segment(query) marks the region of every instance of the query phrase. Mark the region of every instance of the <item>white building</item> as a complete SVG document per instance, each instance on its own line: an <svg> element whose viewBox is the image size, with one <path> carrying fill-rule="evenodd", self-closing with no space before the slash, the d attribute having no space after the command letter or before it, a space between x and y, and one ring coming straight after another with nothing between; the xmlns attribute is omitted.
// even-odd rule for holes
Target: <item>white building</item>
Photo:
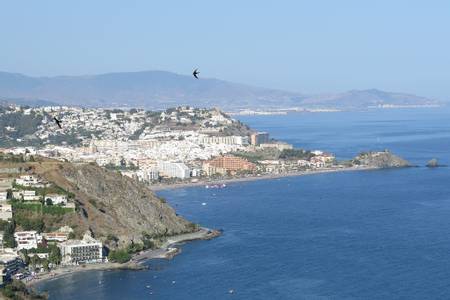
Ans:
<svg viewBox="0 0 450 300"><path fill-rule="evenodd" d="M268 148L274 148L279 150L280 151L287 150L291 150L293 149L293 145L281 142L274 142L272 143L263 143L259 145L261 149L262 147L263 149Z"/></svg>
<svg viewBox="0 0 450 300"><path fill-rule="evenodd" d="M13 198L16 199L22 199L22 197L24 201L39 201L41 198L41 196L35 194L37 193L33 190L20 190L18 191L13 191Z"/></svg>
<svg viewBox="0 0 450 300"><path fill-rule="evenodd" d="M236 145L248 145L249 142L248 137L244 136L207 136L201 138L200 141L203 144L217 144Z"/></svg>
<svg viewBox="0 0 450 300"><path fill-rule="evenodd" d="M15 180L17 185L25 186L30 187L44 187L44 185L36 176L32 175L23 175L21 176Z"/></svg>
<svg viewBox="0 0 450 300"><path fill-rule="evenodd" d="M49 233L43 233L43 239L50 242L64 242L68 240L69 234L70 233L64 232L51 232Z"/></svg>
<svg viewBox="0 0 450 300"><path fill-rule="evenodd" d="M103 246L101 242L96 240L89 235L89 233L86 233L82 240L68 240L59 244L58 247L60 248L62 257L62 264L67 265L75 265L89 263L99 263L104 261L103 252Z"/></svg>
<svg viewBox="0 0 450 300"><path fill-rule="evenodd" d="M139 181L144 181L149 182L160 179L159 178L159 171L155 168L150 168L146 169L142 169L136 172L137 178L138 176Z"/></svg>
<svg viewBox="0 0 450 300"><path fill-rule="evenodd" d="M15 232L14 235L17 245L17 250L37 248L38 246L42 241L42 236L35 231L23 231L19 232Z"/></svg>
<svg viewBox="0 0 450 300"><path fill-rule="evenodd" d="M45 203L47 203L47 200L50 199L53 205L57 205L59 204L66 205L67 203L67 196L62 194L47 194L49 195L45 195Z"/></svg>
<svg viewBox="0 0 450 300"><path fill-rule="evenodd" d="M7 199L7 193L5 190L4 192L0 191L0 201L6 201Z"/></svg>
<svg viewBox="0 0 450 300"><path fill-rule="evenodd" d="M179 162L158 161L158 168L159 172L168 177L184 179L190 177L190 171L188 167L183 163Z"/></svg>
<svg viewBox="0 0 450 300"><path fill-rule="evenodd" d="M10 204L6 204L2 203L1 205L0 203L0 219L6 221L12 219L13 215L12 214L12 208Z"/></svg>

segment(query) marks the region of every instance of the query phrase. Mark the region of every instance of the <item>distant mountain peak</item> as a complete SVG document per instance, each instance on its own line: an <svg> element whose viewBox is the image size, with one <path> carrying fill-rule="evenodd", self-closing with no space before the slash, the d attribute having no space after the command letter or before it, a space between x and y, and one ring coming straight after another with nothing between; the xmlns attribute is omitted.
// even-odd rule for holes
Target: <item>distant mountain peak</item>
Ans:
<svg viewBox="0 0 450 300"><path fill-rule="evenodd" d="M187 105L199 107L218 107L229 110L244 109L248 108L255 109L299 107L322 107L343 109L362 108L381 104L404 105L423 105L437 102L426 98L407 94L385 92L377 89L353 90L344 93L310 96L306 96L300 93L257 87L210 78L195 79L190 75L184 75L161 70L145 70L143 71L105 73L97 75L38 77L34 77L16 73L0 72L0 99L15 101L19 100L23 103L29 101L55 103L66 105L97 107L136 107L154 109L171 107L179 105Z"/></svg>

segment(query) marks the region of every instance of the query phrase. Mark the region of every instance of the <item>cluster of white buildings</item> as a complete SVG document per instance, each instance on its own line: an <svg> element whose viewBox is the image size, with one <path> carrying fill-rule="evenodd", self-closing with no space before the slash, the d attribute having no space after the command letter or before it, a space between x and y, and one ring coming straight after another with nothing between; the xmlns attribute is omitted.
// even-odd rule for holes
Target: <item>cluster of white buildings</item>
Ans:
<svg viewBox="0 0 450 300"><path fill-rule="evenodd" d="M13 179L9 178L7 184L2 184L2 180L0 180L0 205L2 205L2 201L13 200L18 200L26 202L37 202L44 200L44 205L58 205L63 206L67 208L75 208L75 204L68 199L67 195L63 194L51 193L45 195L45 197L36 193L36 188L48 187L52 186L38 177L34 175L21 175L17 178ZM8 194L7 190L12 190L11 199L8 199ZM0 206L0 219L4 219L1 216L2 206ZM16 187L13 186L14 181Z"/></svg>
<svg viewBox="0 0 450 300"><path fill-rule="evenodd" d="M14 238L17 245L15 249L3 247L3 232L0 232L0 286L7 282L23 268L24 264L19 253L22 250L27 250L36 249L40 246L46 243L53 243L57 245L60 250L62 260L61 265L74 265L106 262L107 258L104 256L103 245L101 242L95 239L87 231L81 240L73 239L69 239L69 236L72 231L71 227L65 226L55 232L43 233L39 233L36 231L19 231L14 233ZM48 258L49 253L28 253L29 256L37 255L41 258Z"/></svg>

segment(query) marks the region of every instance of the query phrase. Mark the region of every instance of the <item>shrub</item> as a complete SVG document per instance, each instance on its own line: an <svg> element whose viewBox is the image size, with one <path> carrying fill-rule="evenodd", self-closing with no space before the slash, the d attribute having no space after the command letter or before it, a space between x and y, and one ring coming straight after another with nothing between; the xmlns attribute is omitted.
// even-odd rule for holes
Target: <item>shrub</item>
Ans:
<svg viewBox="0 0 450 300"><path fill-rule="evenodd" d="M131 258L131 256L126 249L117 249L119 250L114 250L110 251L109 256L108 254L108 259L113 262L123 263L128 262Z"/></svg>

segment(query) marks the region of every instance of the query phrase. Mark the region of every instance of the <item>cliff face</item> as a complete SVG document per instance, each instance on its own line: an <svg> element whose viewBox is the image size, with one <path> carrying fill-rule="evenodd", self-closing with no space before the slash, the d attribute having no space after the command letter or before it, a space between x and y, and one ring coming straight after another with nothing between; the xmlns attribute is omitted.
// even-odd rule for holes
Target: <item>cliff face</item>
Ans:
<svg viewBox="0 0 450 300"><path fill-rule="evenodd" d="M380 168L393 168L410 167L411 165L409 162L397 156L386 150L379 152L366 152L362 153L353 159L352 163L356 165L360 165L369 167Z"/></svg>
<svg viewBox="0 0 450 300"><path fill-rule="evenodd" d="M110 233L119 239L118 245L125 245L133 241L140 241L144 232L152 236L171 235L195 231L195 225L176 215L175 211L162 200L156 197L146 186L116 172L110 171L91 164L52 163L50 168L47 163L45 169L40 165L35 165L35 171L39 173L49 181L54 183L68 191L74 193L79 207L76 218L71 218L76 231L80 233L90 229L96 237L104 240Z"/></svg>

